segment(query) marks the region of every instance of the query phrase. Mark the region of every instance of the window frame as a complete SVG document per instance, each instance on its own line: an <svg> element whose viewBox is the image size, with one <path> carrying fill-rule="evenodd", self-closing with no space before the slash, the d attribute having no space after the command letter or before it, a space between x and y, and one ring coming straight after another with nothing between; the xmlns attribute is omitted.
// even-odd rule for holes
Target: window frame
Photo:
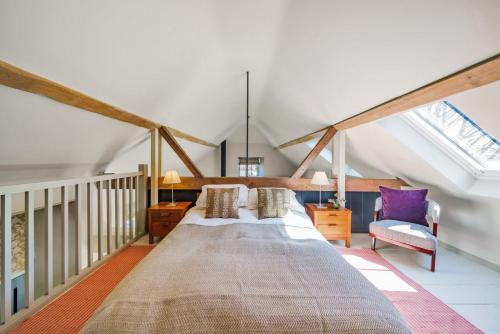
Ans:
<svg viewBox="0 0 500 334"><path fill-rule="evenodd" d="M414 113L413 114L413 109L400 115L403 119L419 133L429 140L444 152L449 157L464 168L475 177L478 179L500 179L500 169L496 169L484 167L471 156L467 153L457 144L452 141L453 140L445 135ZM472 120L462 112L458 110L458 113L467 120L475 127L485 135L492 137L488 134ZM457 108L443 100L430 103L445 102L447 106L457 112Z"/></svg>

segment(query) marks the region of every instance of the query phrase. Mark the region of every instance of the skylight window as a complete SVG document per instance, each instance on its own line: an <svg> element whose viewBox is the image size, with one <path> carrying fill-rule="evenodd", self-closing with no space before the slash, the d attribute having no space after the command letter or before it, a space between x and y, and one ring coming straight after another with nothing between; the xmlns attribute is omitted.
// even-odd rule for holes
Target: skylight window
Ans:
<svg viewBox="0 0 500 334"><path fill-rule="evenodd" d="M500 170L500 144L497 139L489 134L457 108L447 101L440 101L417 108L408 113L409 116L425 127L433 136L437 136L441 140L446 142L450 148L455 149L460 155L465 156L469 163L472 161L472 165L481 171L494 170Z"/></svg>

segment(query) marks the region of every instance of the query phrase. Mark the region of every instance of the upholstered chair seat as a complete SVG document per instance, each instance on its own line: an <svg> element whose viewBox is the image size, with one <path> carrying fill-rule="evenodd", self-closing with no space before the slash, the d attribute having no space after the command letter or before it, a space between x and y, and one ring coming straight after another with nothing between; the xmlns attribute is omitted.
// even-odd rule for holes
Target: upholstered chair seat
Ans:
<svg viewBox="0 0 500 334"><path fill-rule="evenodd" d="M383 238L387 238L425 249L433 251L437 250L437 238L432 233L429 227L418 224L395 220L381 220L370 223L369 228L369 232Z"/></svg>

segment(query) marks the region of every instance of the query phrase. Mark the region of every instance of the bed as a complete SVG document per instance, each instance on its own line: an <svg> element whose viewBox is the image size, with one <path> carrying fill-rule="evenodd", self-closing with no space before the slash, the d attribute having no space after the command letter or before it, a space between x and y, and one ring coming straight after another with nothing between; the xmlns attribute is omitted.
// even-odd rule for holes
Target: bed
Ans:
<svg viewBox="0 0 500 334"><path fill-rule="evenodd" d="M83 333L411 333L405 322L391 303L335 250L314 227L305 213L291 211L283 218L257 220L256 210L239 208L240 219L204 219L204 210L194 207L186 215L182 221L111 293L82 330Z"/></svg>

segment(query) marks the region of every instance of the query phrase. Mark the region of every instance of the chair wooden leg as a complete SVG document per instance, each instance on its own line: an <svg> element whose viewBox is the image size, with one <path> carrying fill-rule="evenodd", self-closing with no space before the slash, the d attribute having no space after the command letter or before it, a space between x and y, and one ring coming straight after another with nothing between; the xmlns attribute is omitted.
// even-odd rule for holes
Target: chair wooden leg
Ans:
<svg viewBox="0 0 500 334"><path fill-rule="evenodd" d="M371 240L371 249L374 250L375 250L376 244L376 238L372 237Z"/></svg>
<svg viewBox="0 0 500 334"><path fill-rule="evenodd" d="M431 271L434 272L435 272L436 255L436 252L434 252L431 256Z"/></svg>

